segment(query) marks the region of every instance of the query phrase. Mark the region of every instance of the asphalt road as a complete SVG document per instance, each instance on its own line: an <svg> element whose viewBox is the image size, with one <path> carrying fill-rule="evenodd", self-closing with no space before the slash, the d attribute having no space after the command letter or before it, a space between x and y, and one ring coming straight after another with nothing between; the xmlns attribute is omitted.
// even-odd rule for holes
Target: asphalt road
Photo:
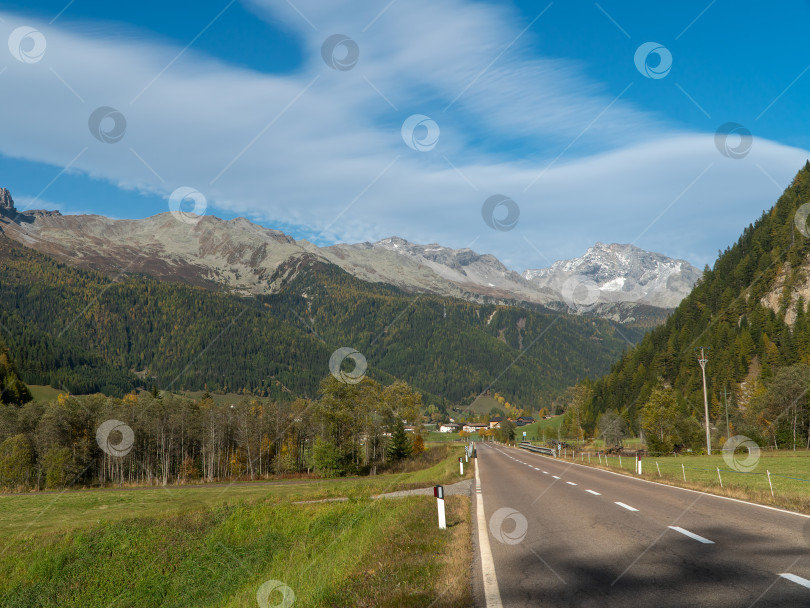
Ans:
<svg viewBox="0 0 810 608"><path fill-rule="evenodd" d="M622 607L678 608L693 607L732 608L810 608L810 519L803 516L649 482L511 448L478 443L476 489L473 497L475 550L474 591L477 606L484 608L537 606L591 608Z"/></svg>

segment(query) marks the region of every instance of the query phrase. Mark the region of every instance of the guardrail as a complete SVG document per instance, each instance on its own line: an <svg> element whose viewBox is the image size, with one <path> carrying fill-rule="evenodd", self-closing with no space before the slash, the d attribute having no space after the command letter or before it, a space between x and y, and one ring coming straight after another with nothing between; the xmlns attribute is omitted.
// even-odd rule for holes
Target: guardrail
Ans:
<svg viewBox="0 0 810 608"><path fill-rule="evenodd" d="M533 452L556 457L556 453L552 448L539 446L535 446L528 442L521 442L518 447Z"/></svg>

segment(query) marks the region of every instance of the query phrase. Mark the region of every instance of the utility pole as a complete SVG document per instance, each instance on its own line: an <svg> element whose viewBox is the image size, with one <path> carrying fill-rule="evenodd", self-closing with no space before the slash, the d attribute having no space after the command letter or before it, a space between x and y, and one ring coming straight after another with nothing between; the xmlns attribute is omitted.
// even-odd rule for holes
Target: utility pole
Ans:
<svg viewBox="0 0 810 608"><path fill-rule="evenodd" d="M705 425L706 437L707 453L711 456L711 445L708 406L706 380L705 367L708 360L704 351L709 349L707 347L700 347L700 353L698 360L702 370L704 402Z"/></svg>
<svg viewBox="0 0 810 608"><path fill-rule="evenodd" d="M727 388L724 388L724 392L723 393L724 397L726 417L727 423L727 439L730 438L730 429L728 413L728 404L727 399L729 392L728 394Z"/></svg>

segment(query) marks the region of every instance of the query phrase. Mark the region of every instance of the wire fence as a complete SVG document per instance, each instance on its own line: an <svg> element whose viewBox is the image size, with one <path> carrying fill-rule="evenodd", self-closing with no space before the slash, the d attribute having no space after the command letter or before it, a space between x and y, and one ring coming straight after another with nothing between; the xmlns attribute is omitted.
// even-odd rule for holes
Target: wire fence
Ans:
<svg viewBox="0 0 810 608"><path fill-rule="evenodd" d="M705 485L718 485L722 488L733 487L749 490L758 490L769 492L774 499L778 493L810 495L810 484L810 478L802 477L791 471L783 471L787 463L802 466L806 462L810 468L810 455L796 456L792 452L782 458L774 451L763 459L717 449L718 454L681 456L669 454L650 455L640 449L637 454L625 453L608 454L602 451L584 451L575 446L559 444L557 455L561 459L601 466L611 469L619 469L645 477L661 478ZM690 461L694 459L716 460L709 467L709 461L701 465ZM716 461L721 458L722 464Z"/></svg>

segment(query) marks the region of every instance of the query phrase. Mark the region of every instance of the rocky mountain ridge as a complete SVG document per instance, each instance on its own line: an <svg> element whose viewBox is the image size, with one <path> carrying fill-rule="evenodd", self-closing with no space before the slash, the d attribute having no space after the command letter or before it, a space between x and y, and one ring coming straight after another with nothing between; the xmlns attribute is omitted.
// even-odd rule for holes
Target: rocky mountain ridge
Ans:
<svg viewBox="0 0 810 608"><path fill-rule="evenodd" d="M700 274L688 262L646 252L630 245L595 245L581 258L558 262L547 269L525 271L522 275L504 266L495 256L466 249L452 249L437 244L419 245L395 236L374 243L340 244L323 247L256 224L242 217L226 221L214 216L188 217L165 213L137 220L118 220L99 215L63 215L58 212L36 211L17 212L8 189L0 189L0 230L11 239L73 266L101 271L113 275L143 273L160 279L228 290L245 295L273 292L269 279L280 263L307 252L334 264L362 280L392 284L408 292L449 296L476 302L541 305L567 312L586 313L623 322L635 321L634 306L670 309L686 296ZM660 310L652 316L666 316Z"/></svg>

